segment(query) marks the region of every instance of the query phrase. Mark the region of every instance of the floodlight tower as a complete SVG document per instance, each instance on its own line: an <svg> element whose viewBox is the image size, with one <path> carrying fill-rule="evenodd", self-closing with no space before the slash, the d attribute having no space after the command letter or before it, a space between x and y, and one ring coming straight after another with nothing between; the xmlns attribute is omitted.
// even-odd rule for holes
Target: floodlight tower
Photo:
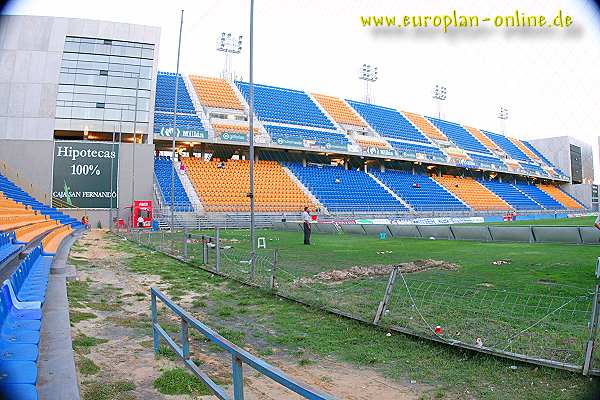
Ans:
<svg viewBox="0 0 600 400"><path fill-rule="evenodd" d="M508 109L504 107L500 107L498 115L499 120L500 118L500 123L501 131L502 135L506 135L506 121L508 118Z"/></svg>
<svg viewBox="0 0 600 400"><path fill-rule="evenodd" d="M232 54L240 54L242 49L242 35L236 36L231 33L226 32L222 32L220 36L217 41L217 51L222 51L225 55L225 59L224 68L222 74L222 78L230 81L234 79L234 74L232 68Z"/></svg>
<svg viewBox="0 0 600 400"><path fill-rule="evenodd" d="M437 107L438 114L438 118L441 118L442 104L442 102L446 100L447 96L447 89L445 86L436 84L433 90L433 94L432 95L433 99L435 99Z"/></svg>
<svg viewBox="0 0 600 400"><path fill-rule="evenodd" d="M365 81L365 92L364 101L369 104L373 101L373 97L371 93L370 83L377 81L378 77L378 68L369 64L363 64L359 71L359 79Z"/></svg>

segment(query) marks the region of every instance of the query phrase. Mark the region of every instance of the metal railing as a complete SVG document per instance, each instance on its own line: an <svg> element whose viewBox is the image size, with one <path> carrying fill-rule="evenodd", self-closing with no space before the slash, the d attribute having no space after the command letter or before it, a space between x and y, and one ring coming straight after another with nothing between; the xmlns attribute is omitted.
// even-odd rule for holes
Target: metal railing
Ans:
<svg viewBox="0 0 600 400"><path fill-rule="evenodd" d="M195 318L168 298L159 290L151 287L151 305L154 353L158 354L161 339L165 341L184 363L188 369L206 385L215 396L222 400L244 400L243 363L256 371L306 399L317 400L334 400L334 397L319 390L311 387L289 376L277 368L258 358L227 340L212 329ZM233 399L228 395L224 388L220 386L195 364L191 357L190 350L190 328L194 329L203 335L210 341L231 355L231 371L233 391ZM158 300L179 317L180 326L179 333L180 346L161 326L158 320Z"/></svg>

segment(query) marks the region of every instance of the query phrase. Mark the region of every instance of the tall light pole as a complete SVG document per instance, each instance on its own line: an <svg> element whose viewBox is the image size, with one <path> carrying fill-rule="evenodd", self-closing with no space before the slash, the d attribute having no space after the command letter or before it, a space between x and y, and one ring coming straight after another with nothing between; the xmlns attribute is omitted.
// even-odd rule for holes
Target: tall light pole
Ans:
<svg viewBox="0 0 600 400"><path fill-rule="evenodd" d="M250 168L250 190L248 194L250 201L250 223L251 255L251 271L252 279L254 280L256 269L256 242L255 219L254 179L254 163L255 159L254 148L254 97L253 74L253 39L254 41L253 26L254 0L250 0L250 16L249 39L249 88L248 92L249 112L249 146Z"/></svg>
<svg viewBox="0 0 600 400"><path fill-rule="evenodd" d="M182 8L181 15L179 37L177 57L176 70L176 75L175 94L173 116L172 146L172 159L171 182L171 215L170 228L171 232L174 232L174 220L175 198L174 193L175 169L176 143L175 139L177 134L177 123L176 119L177 115L178 95L179 85L179 74L180 54L181 42L183 19L184 10Z"/></svg>
<svg viewBox="0 0 600 400"><path fill-rule="evenodd" d="M438 115L438 119L441 119L441 114L442 102L446 100L447 96L447 89L445 86L436 84L433 90L432 98L436 100Z"/></svg>
<svg viewBox="0 0 600 400"><path fill-rule="evenodd" d="M232 68L232 54L240 54L242 49L242 35L236 36L229 32L222 32L220 36L217 41L217 51L224 52L225 56L225 61L224 68L222 74L222 78L229 80L233 80L234 76Z"/></svg>
<svg viewBox="0 0 600 400"><path fill-rule="evenodd" d="M498 115L498 117L500 120L500 126L502 135L506 135L506 121L508 118L508 109L504 107L500 107Z"/></svg>
<svg viewBox="0 0 600 400"><path fill-rule="evenodd" d="M363 64L359 71L359 79L365 81L365 92L364 101L369 104L374 100L371 93L370 83L377 81L378 77L378 68L369 64Z"/></svg>

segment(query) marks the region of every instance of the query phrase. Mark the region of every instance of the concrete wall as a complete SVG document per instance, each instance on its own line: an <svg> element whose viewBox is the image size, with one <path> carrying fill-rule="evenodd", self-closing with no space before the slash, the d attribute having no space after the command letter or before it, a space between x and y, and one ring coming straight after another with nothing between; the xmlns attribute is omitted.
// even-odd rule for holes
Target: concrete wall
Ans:
<svg viewBox="0 0 600 400"><path fill-rule="evenodd" d="M571 184L566 184L568 185L563 186L563 189L585 205L586 208L592 208L592 184L579 184L575 185Z"/></svg>
<svg viewBox="0 0 600 400"><path fill-rule="evenodd" d="M103 21L54 17L26 16L0 16L0 139L52 140L55 123L55 112L61 62L66 35L151 43L155 44L152 90L151 97L151 110L153 114L160 28L156 27ZM149 127L150 135L149 142L152 142L152 122Z"/></svg>
<svg viewBox="0 0 600 400"><path fill-rule="evenodd" d="M581 148L582 166L582 179L585 184L591 184L594 180L594 170L593 153L591 145L587 143L569 136L562 136L549 138L529 140L529 142L535 146L547 158L567 175L571 176L570 143ZM564 188L569 191L569 185Z"/></svg>

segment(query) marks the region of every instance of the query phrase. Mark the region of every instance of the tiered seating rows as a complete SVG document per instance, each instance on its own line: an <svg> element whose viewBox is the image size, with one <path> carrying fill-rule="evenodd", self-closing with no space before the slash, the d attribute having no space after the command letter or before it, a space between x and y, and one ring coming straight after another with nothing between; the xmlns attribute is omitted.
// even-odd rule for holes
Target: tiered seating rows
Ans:
<svg viewBox="0 0 600 400"><path fill-rule="evenodd" d="M228 82L223 79L219 78L203 77L195 75L190 75L189 78L192 83L201 104L205 106L219 108L240 110L244 109L242 104L231 87Z"/></svg>
<svg viewBox="0 0 600 400"><path fill-rule="evenodd" d="M170 157L164 156L155 157L154 166L154 173L160 190L162 195L164 204L171 206L171 178L173 165ZM193 211L193 207L183 186L180 179L178 170L176 170L174 175L174 207L175 211Z"/></svg>
<svg viewBox="0 0 600 400"><path fill-rule="evenodd" d="M489 211L505 211L511 209L511 206L504 201L500 197L493 193L478 182L471 178L462 178L444 175L434 177L437 181L462 200L474 210Z"/></svg>
<svg viewBox="0 0 600 400"><path fill-rule="evenodd" d="M255 112L258 118L263 121L292 124L304 126L315 127L330 129L335 129L333 125L330 121L321 111L305 92L271 86L254 84L254 100ZM249 83L236 81L238 87L246 99L248 100Z"/></svg>
<svg viewBox="0 0 600 400"><path fill-rule="evenodd" d="M435 211L439 210L448 211L467 211L470 209L428 175L413 174L409 171L389 170L382 172L373 170L370 172L374 175L406 202L416 211Z"/></svg>
<svg viewBox="0 0 600 400"><path fill-rule="evenodd" d="M365 126L364 122L359 118L357 114L340 99L336 97L329 96L318 94L313 94L314 97L325 110L337 123L346 124L363 127Z"/></svg>
<svg viewBox="0 0 600 400"><path fill-rule="evenodd" d="M539 185L540 189L548 194L557 201L564 205L566 208L573 209L581 209L583 208L580 203L578 203L575 199L565 192L559 188L553 185Z"/></svg>
<svg viewBox="0 0 600 400"><path fill-rule="evenodd" d="M208 211L220 212L225 211L248 211L250 201L248 196L249 190L249 160L229 160L221 164L218 160L206 161L196 158L183 158L187 172L202 203L204 208ZM280 165L273 161L258 161L255 165L255 206L257 211L268 212L300 212L306 206L314 207L313 203L303 191L295 183Z"/></svg>
<svg viewBox="0 0 600 400"><path fill-rule="evenodd" d="M330 166L310 166L304 167L298 163L288 163L287 166L296 176L330 212L392 212L407 211L406 207L363 171L347 170L342 167Z"/></svg>

